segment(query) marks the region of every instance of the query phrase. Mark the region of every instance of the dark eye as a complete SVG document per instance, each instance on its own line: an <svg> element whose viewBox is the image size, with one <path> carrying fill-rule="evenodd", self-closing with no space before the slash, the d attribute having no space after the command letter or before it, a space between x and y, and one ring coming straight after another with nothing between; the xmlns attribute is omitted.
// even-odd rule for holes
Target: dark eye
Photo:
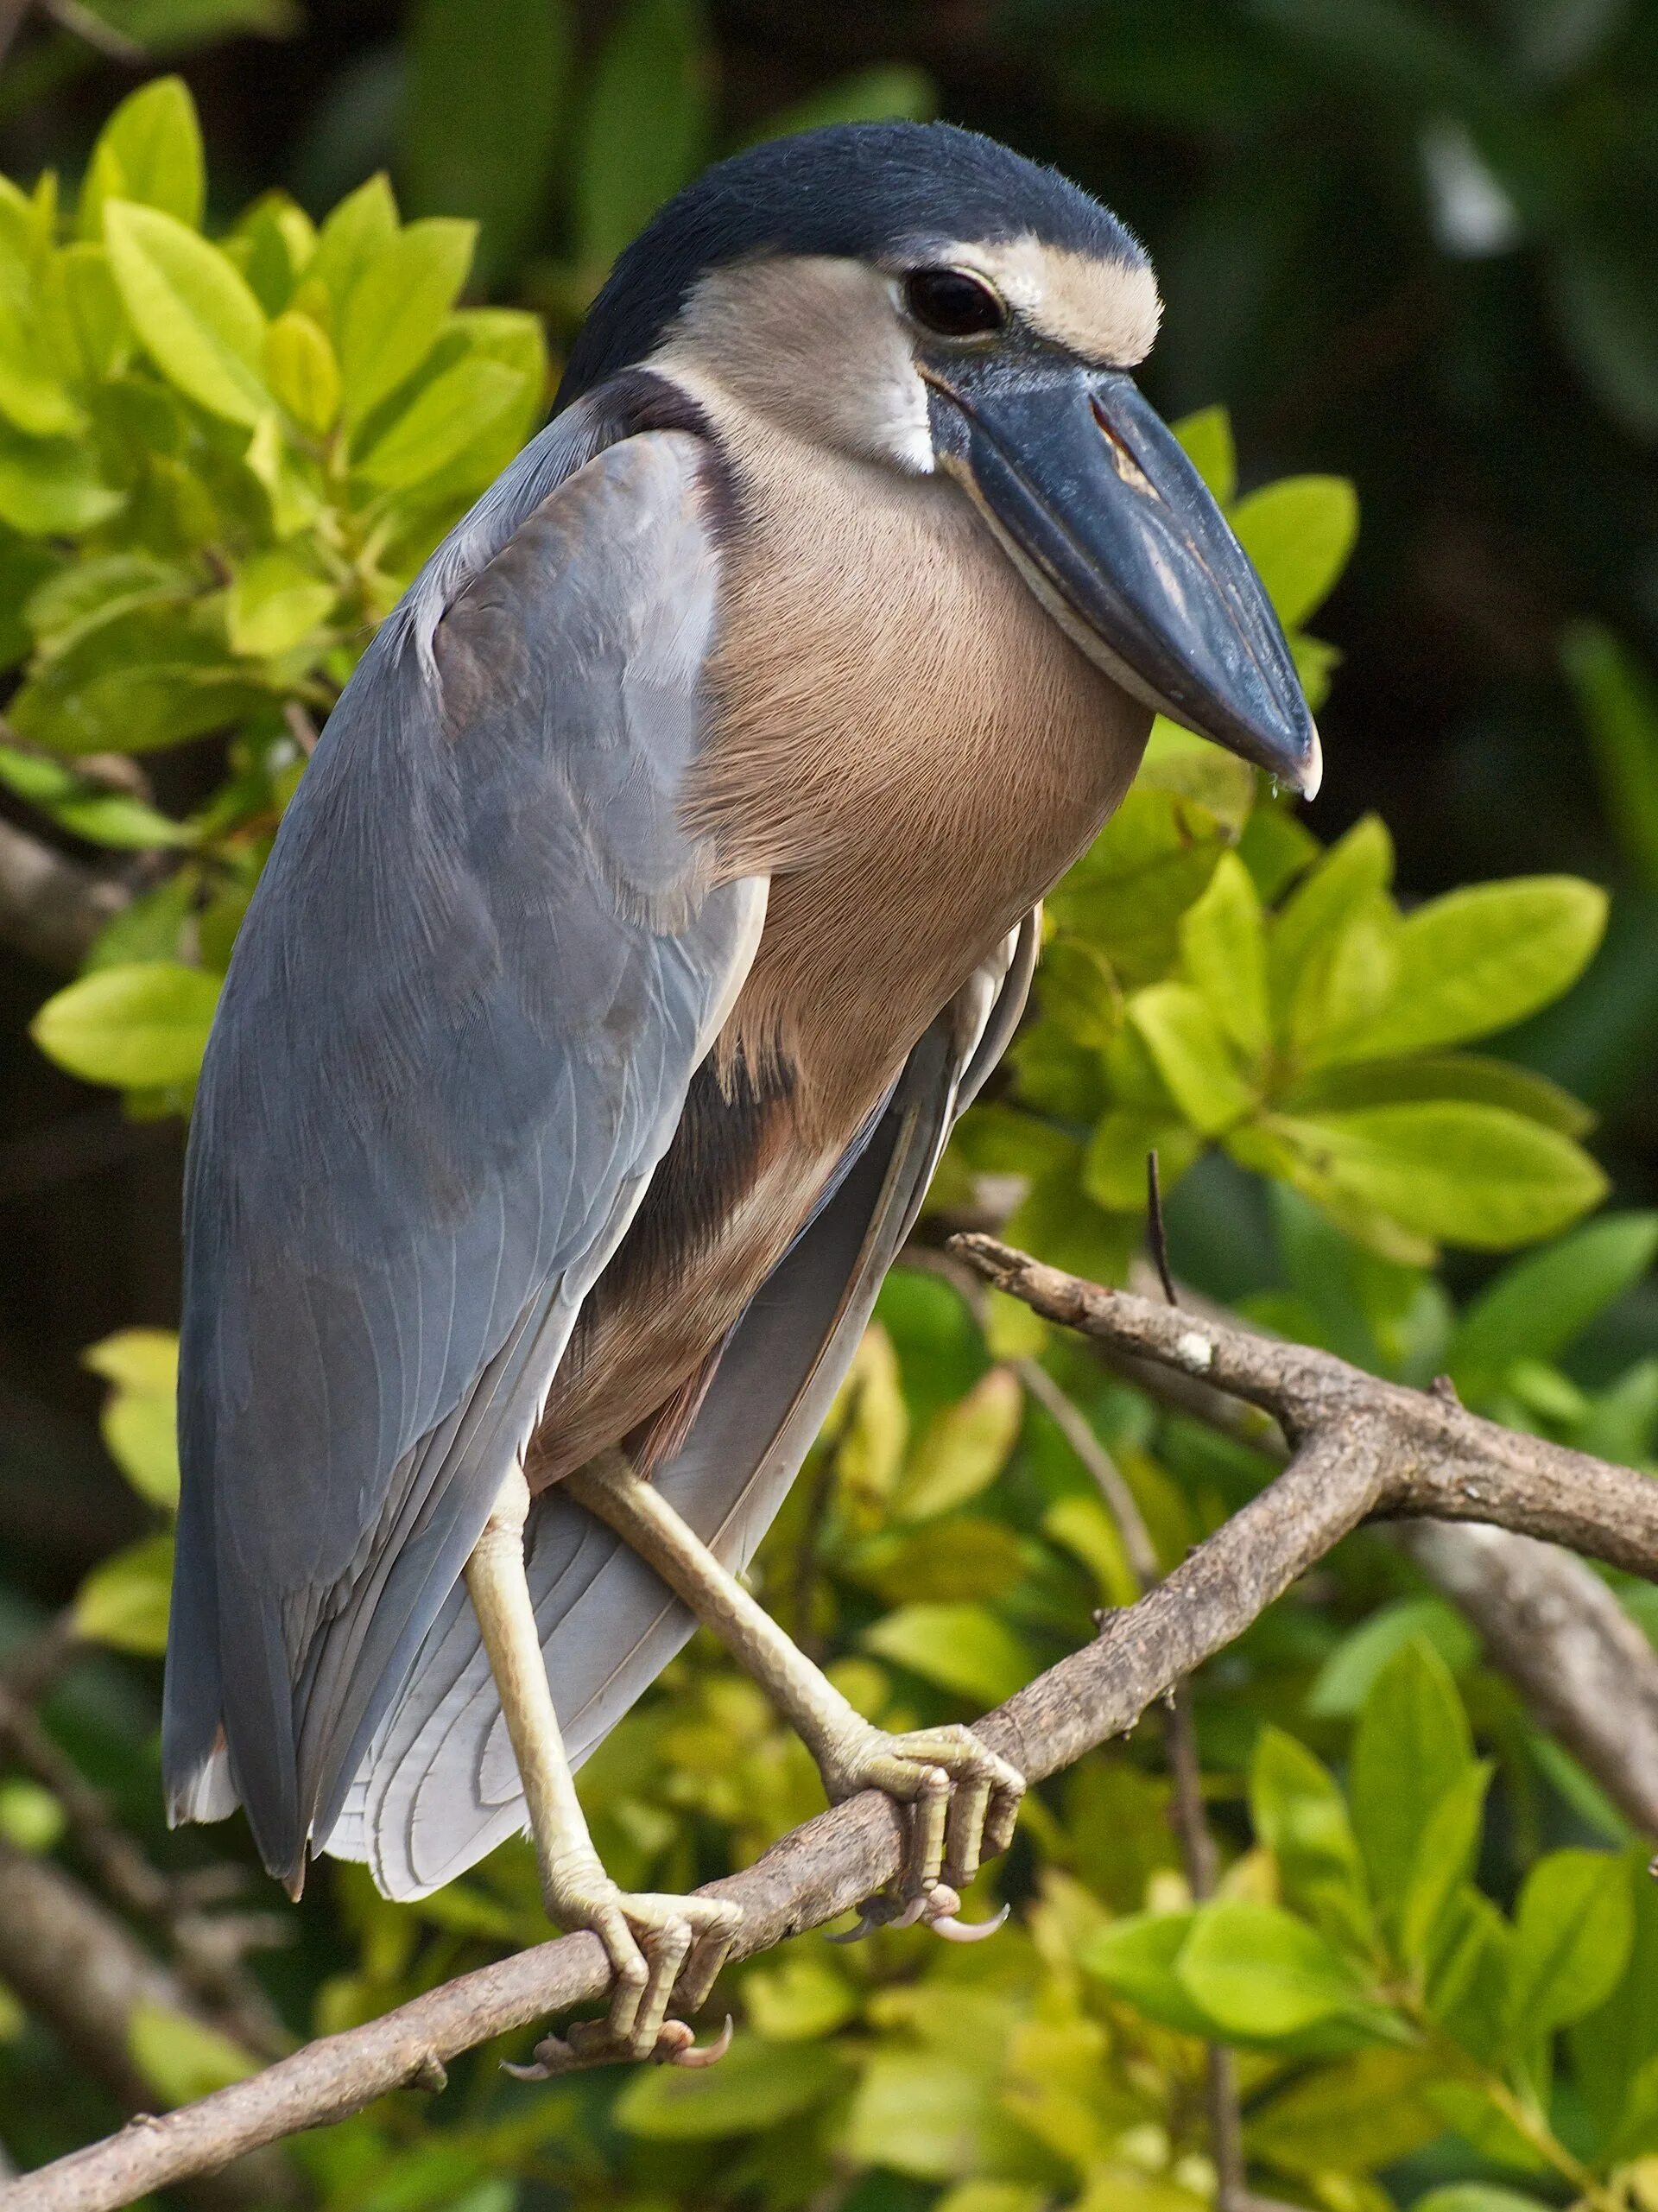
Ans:
<svg viewBox="0 0 1658 2212"><path fill-rule="evenodd" d="M990 286L966 272L956 269L942 268L912 270L904 282L904 302L908 314L925 327L946 338L965 338L1001 330L1008 320L1004 305Z"/></svg>

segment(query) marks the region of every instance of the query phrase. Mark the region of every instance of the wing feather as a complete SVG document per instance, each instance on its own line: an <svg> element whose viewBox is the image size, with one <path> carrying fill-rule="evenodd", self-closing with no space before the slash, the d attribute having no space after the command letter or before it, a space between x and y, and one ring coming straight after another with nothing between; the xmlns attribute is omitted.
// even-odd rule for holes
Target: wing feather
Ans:
<svg viewBox="0 0 1658 2212"><path fill-rule="evenodd" d="M239 1794L268 1866L296 1883L309 1837L332 1826L361 1756L455 1585L506 1471L525 1445L585 1295L613 1250L675 1129L690 1077L753 951L764 884L709 884L709 855L680 829L676 802L702 735L701 671L714 620L719 564L700 486L707 446L686 430L651 430L591 453L598 434L567 418L533 447L441 550L364 658L295 795L237 944L203 1073L187 1175L177 1625L169 1657L163 1759L175 1817L220 1812Z"/></svg>
<svg viewBox="0 0 1658 2212"><path fill-rule="evenodd" d="M952 1124L1002 1055L1024 1005L1041 935L1033 914L919 1043L864 1144L845 1164L827 1201L755 1298L731 1338L684 1445L652 1478L728 1567L745 1567L775 1516L845 1372L888 1268L909 1231ZM385 1894L409 1898L443 1886L524 1823L525 1811L492 1681L464 1592L456 1592L433 1626L397 1705L387 1714L326 1848L338 1855L366 1859ZM635 1554L554 1486L535 1500L527 1539L528 1578L549 1677L573 1763L589 1754L687 1640L695 1625L688 1613Z"/></svg>

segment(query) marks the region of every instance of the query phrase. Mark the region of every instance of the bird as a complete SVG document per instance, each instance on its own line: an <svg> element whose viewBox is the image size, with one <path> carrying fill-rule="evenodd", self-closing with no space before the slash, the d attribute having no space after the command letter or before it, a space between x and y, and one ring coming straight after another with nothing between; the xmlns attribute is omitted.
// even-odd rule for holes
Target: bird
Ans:
<svg viewBox="0 0 1658 2212"><path fill-rule="evenodd" d="M174 1822L245 1812L264 1865L297 1895L313 1854L364 1861L385 1895L421 1898L527 1829L552 1922L598 1933L613 1969L605 2012L536 2046L540 2073L622 2058L705 2062L690 2023L741 1932L729 1901L624 1892L599 1862L571 1775L702 1621L763 1687L815 1756L832 1802L874 1787L902 1807L905 1866L889 1909L942 1924L981 1860L1011 1840L1023 1778L963 1726L886 1733L857 1714L741 1581L840 1383L952 1129L1009 1043L1036 967L1042 900L1123 799L1161 712L1310 796L1320 776L1319 738L1267 592L1193 466L1135 382L1162 311L1150 260L1123 223L1060 173L946 123L832 125L758 146L715 165L661 210L616 262L570 352L549 420L428 559L345 686L286 813L233 951L198 1087L186 1168L180 1404L182 1481L163 1709L163 1780Z"/></svg>

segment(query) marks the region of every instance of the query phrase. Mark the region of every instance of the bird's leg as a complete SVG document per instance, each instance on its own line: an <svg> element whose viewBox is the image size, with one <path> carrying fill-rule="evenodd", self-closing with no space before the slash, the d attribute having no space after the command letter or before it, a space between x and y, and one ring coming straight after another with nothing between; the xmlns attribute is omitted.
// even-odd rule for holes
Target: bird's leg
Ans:
<svg viewBox="0 0 1658 2212"><path fill-rule="evenodd" d="M740 1917L739 1907L714 1898L624 1893L604 1871L592 1844L563 1746L527 1581L523 1538L530 1494L522 1469L514 1467L464 1571L523 1785L548 1916L562 1929L590 1929L601 1938L615 1973L607 2019L574 2025L565 2039L551 2036L537 2047L535 2076L611 2059L659 2057L681 2064L706 2059L692 2047L691 2030L666 2015L677 1981L688 2010L705 1999L731 1947Z"/></svg>
<svg viewBox="0 0 1658 2212"><path fill-rule="evenodd" d="M864 1721L620 1452L612 1449L565 1479L569 1494L616 1531L664 1580L772 1697L816 1758L832 1803L874 1787L909 1806L907 1862L900 1886L907 1901L921 1899L943 1882L959 1888L972 1879L982 1856L1006 1850L1026 1784L1022 1776L963 1727L951 1726L891 1735Z"/></svg>

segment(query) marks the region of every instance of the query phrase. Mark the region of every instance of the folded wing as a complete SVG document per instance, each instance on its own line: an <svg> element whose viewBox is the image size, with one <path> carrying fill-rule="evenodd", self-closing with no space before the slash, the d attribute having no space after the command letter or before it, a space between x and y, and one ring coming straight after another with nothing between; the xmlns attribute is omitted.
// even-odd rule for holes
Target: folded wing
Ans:
<svg viewBox="0 0 1658 2212"><path fill-rule="evenodd" d="M674 1131L688 1084L747 968L764 910L763 881L710 885L708 853L680 831L676 801L703 734L702 669L715 615L719 556L705 514L706 443L685 430L649 430L604 449L569 415L533 447L437 556L371 648L337 707L286 820L239 940L203 1072L187 1174L180 1417L183 1483L163 1752L174 1818L216 1817L241 1799L267 1864L297 1886L308 1841L332 1828L351 1779L459 1575L504 1474L527 1441L584 1296L615 1247Z"/></svg>

